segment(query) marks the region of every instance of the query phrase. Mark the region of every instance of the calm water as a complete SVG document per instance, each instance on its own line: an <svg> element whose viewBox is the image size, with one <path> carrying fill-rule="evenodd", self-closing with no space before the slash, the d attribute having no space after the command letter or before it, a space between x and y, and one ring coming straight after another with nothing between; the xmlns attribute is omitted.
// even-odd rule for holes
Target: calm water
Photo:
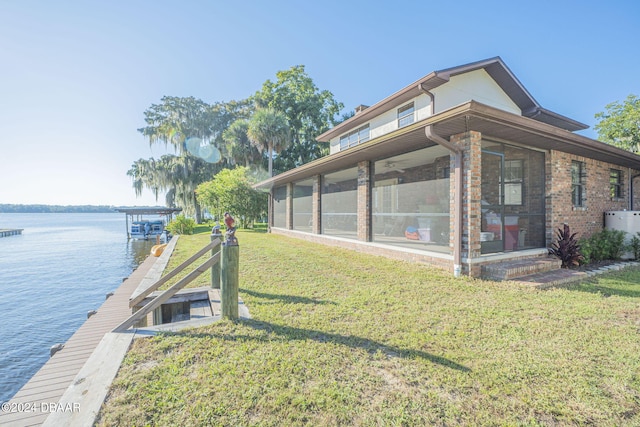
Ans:
<svg viewBox="0 0 640 427"><path fill-rule="evenodd" d="M99 308L108 292L114 291L148 254L155 241L128 241L124 214L0 214L0 228L24 228L23 235L0 238L0 403L9 400L49 358L49 350L52 345L65 342L86 320L88 311Z"/></svg>

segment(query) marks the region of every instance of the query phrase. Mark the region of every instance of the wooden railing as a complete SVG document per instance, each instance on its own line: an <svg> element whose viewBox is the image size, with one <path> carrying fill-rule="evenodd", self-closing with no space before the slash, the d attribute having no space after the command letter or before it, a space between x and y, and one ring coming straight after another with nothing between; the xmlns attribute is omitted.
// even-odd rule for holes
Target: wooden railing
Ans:
<svg viewBox="0 0 640 427"><path fill-rule="evenodd" d="M155 282L150 286L129 301L129 307L132 308L136 306L146 298L150 294L173 278L198 259L204 255L207 251L212 250L212 256L220 251L221 241L217 238L212 240L210 243L178 266Z"/></svg>
<svg viewBox="0 0 640 427"><path fill-rule="evenodd" d="M220 239L212 236L212 241L199 251L129 301L129 306L134 309L151 294L205 254L210 249L213 255L190 273L135 312L127 319L115 328L112 332L121 332L136 324L154 310L166 302L193 280L209 269L212 273L212 284L214 288L216 283L220 283L221 293L222 316L232 319L238 319L238 246L229 246L222 244Z"/></svg>

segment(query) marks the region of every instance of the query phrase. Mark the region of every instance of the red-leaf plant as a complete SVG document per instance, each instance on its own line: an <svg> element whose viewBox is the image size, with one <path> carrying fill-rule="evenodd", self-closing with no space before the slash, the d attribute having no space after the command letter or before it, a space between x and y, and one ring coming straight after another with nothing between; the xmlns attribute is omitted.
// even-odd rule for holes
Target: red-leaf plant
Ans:
<svg viewBox="0 0 640 427"><path fill-rule="evenodd" d="M571 234L570 229L568 224L564 224L564 229L562 230L558 229L557 236L557 242L552 243L548 253L557 257L562 261L561 268L569 268L573 266L578 266L584 258L580 252L580 247L577 240L575 239L576 233Z"/></svg>

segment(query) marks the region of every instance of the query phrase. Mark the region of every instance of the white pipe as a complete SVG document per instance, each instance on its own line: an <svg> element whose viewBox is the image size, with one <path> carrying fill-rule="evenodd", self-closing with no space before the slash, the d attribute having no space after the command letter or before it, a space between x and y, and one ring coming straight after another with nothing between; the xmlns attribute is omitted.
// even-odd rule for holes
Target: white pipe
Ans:
<svg viewBox="0 0 640 427"><path fill-rule="evenodd" d="M461 149L456 145L434 133L430 124L425 127L425 134L427 138L436 143L443 146L451 151L454 155L454 207L455 211L454 222L454 245L453 249L454 261L454 276L459 277L461 273L462 232L463 200L462 184L463 166L463 154Z"/></svg>

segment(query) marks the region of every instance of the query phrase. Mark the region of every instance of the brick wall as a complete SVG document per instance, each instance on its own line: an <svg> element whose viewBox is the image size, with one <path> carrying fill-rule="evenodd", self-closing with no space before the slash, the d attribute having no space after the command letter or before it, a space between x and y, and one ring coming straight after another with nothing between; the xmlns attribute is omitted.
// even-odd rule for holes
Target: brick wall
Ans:
<svg viewBox="0 0 640 427"><path fill-rule="evenodd" d="M566 223L571 227L571 232L578 232L577 238L589 236L603 229L603 212L611 210L622 210L629 209L628 201L629 197L629 175L637 175L638 171L588 158L569 154L557 151L552 151L547 156L546 166L547 196L547 244L550 245L556 238L556 231ZM574 207L572 201L572 189L571 164L573 160L585 163L586 183L585 187L586 195L583 207ZM610 194L610 169L622 170L622 185L623 199L612 198ZM637 187L633 193L639 193ZM636 201L640 200L635 196ZM636 187L640 186L637 182Z"/></svg>

